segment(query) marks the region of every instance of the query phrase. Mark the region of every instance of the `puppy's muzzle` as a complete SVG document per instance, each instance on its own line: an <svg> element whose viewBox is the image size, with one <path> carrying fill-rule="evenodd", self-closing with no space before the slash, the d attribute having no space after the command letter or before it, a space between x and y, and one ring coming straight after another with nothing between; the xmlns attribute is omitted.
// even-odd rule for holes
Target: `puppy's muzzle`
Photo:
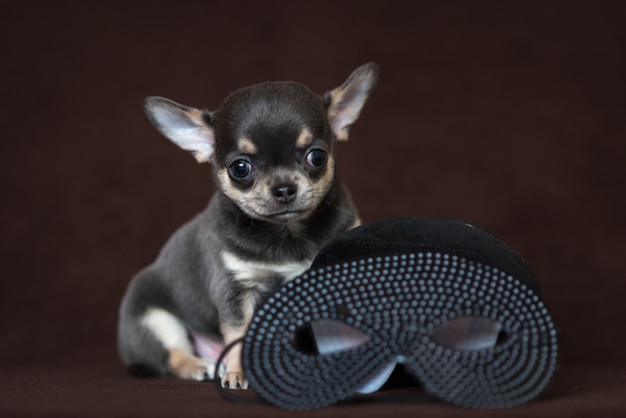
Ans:
<svg viewBox="0 0 626 418"><path fill-rule="evenodd" d="M271 190L272 195L275 200L283 204L287 204L295 200L297 193L297 186L292 183L283 183L273 187Z"/></svg>

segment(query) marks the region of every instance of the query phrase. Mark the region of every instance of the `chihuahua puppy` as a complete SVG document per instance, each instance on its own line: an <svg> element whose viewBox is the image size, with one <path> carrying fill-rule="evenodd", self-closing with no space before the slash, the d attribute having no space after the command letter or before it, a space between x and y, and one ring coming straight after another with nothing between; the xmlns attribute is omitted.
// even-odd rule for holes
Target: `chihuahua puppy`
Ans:
<svg viewBox="0 0 626 418"><path fill-rule="evenodd" d="M218 110L211 112L182 105L161 97L148 97L145 102L146 115L161 133L183 149L191 152L198 162L211 162L217 190L206 209L175 232L162 249L156 260L133 277L121 303L118 330L119 354L131 373L138 376L171 375L184 379L201 380L213 379L217 359L222 347L244 336L255 309L265 297L308 269L319 250L338 234L359 225L359 218L348 191L336 174L334 152L337 141L347 141L349 128L357 119L377 80L378 66L370 63L357 68L343 85L320 96L296 82L267 82L238 90L229 95ZM221 372L222 386L228 388L248 388L248 383L241 366L241 345L229 352Z"/></svg>

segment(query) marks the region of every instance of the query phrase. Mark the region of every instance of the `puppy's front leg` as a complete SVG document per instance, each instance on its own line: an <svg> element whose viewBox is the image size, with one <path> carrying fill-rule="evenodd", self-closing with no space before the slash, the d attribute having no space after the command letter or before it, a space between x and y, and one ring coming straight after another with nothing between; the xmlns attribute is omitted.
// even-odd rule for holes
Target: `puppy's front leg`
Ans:
<svg viewBox="0 0 626 418"><path fill-rule="evenodd" d="M238 315L226 315L221 321L220 328L224 341L225 347L244 336L247 330L254 312L256 298L254 292L250 291L244 293L238 301L228 307L231 314L238 310ZM238 389L248 389L249 382L244 373L241 360L242 352L242 344L240 343L232 347L225 360L226 372L222 379L222 385L225 388ZM232 319L237 317L237 321Z"/></svg>
<svg viewBox="0 0 626 418"><path fill-rule="evenodd" d="M222 378L222 387L234 389L248 389L249 383L244 374L241 360L242 350L242 344L240 343L232 347L225 360L226 368L226 372ZM221 330L224 340L226 346L245 335L249 322L249 318L246 318L245 325L238 327L233 327L222 324Z"/></svg>

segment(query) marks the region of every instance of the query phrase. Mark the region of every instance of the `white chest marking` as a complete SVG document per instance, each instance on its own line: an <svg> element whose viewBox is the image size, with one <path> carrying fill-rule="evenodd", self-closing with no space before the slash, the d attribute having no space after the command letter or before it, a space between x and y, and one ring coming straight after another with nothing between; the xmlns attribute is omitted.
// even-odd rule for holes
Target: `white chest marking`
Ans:
<svg viewBox="0 0 626 418"><path fill-rule="evenodd" d="M251 285L261 285L255 281L272 276L279 275L283 277L285 281L289 281L305 272L310 266L311 261L278 263L270 263L245 260L229 252L222 253L222 260L226 269L230 271L236 280L245 282L249 280Z"/></svg>

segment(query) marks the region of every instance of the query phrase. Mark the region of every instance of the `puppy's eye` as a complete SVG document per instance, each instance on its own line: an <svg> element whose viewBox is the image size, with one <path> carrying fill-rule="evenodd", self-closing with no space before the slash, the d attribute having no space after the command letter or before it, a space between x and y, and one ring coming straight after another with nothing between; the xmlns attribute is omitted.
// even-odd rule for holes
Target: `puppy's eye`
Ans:
<svg viewBox="0 0 626 418"><path fill-rule="evenodd" d="M323 166L326 162L327 156L327 152L321 149L311 149L306 156L306 161L310 166L315 167L319 167Z"/></svg>
<svg viewBox="0 0 626 418"><path fill-rule="evenodd" d="M252 173L253 167L251 163L245 160L240 159L235 161L229 166L228 170L230 175L234 178L239 179L243 179L247 177Z"/></svg>

